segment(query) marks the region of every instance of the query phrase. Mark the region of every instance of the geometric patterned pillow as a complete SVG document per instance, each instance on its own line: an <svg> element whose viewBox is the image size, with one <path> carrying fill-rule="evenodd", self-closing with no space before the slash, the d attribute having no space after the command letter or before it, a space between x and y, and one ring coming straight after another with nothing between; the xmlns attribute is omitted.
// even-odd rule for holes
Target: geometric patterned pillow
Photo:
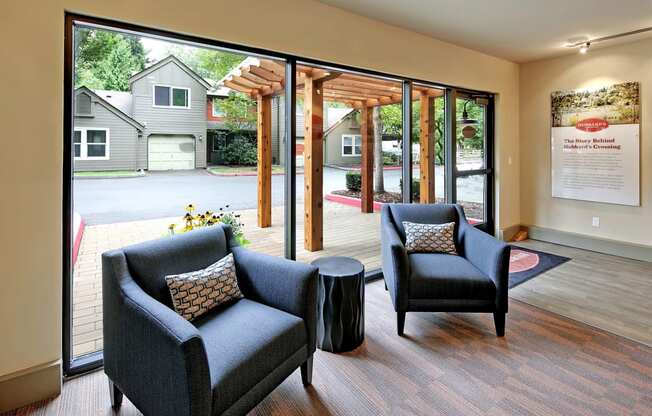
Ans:
<svg viewBox="0 0 652 416"><path fill-rule="evenodd" d="M455 222L440 224L426 224L407 222L402 222L406 235L406 249L408 253L420 252L431 253L443 253L457 255L454 240L454 234Z"/></svg>
<svg viewBox="0 0 652 416"><path fill-rule="evenodd" d="M173 302L175 311L190 322L205 313L214 307L233 299L238 299L243 297L237 283L233 254L229 254L203 270L174 275L169 275L165 277Z"/></svg>

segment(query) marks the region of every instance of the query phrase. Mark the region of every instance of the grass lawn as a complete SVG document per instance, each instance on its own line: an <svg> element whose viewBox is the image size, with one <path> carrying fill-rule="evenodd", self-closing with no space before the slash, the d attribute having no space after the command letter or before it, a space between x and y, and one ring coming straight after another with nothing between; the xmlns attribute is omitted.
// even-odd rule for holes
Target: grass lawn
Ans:
<svg viewBox="0 0 652 416"><path fill-rule="evenodd" d="M78 172L74 172L74 176L82 178L85 177L122 177L139 176L143 174L136 171L80 171Z"/></svg>
<svg viewBox="0 0 652 416"><path fill-rule="evenodd" d="M250 174L257 174L257 166L227 166L221 165L217 166L209 167L208 170L212 173L227 175ZM279 165L272 165L272 173L284 173L284 167Z"/></svg>

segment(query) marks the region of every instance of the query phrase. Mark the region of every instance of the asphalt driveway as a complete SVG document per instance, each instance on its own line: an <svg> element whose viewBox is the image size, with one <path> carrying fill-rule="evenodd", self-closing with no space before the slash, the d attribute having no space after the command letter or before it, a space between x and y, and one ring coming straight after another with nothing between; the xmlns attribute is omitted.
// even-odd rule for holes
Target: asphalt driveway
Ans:
<svg viewBox="0 0 652 416"><path fill-rule="evenodd" d="M240 210L257 208L257 176L219 176L213 175L202 169L189 171L151 172L142 177L111 179L75 179L73 188L74 210L79 213L87 225L105 224L167 217L182 216L186 205L192 202L200 211L211 210L215 211L229 203L231 209ZM460 179L458 191L458 196L465 201L482 202L484 185L482 176ZM324 172L324 194L344 188L346 171L325 167ZM284 175L273 175L272 180L272 202L274 206L284 205ZM387 191L399 192L401 170L384 170L385 187ZM297 176L297 203L303 203L304 176L301 174ZM443 189L443 168L437 168L436 187L439 193Z"/></svg>
<svg viewBox="0 0 652 416"><path fill-rule="evenodd" d="M183 215L185 206L191 202L200 210L215 210L227 204L234 210L257 208L257 176L215 176L202 169L187 171L150 172L144 177L112 179L75 179L73 188L74 210L80 214L86 224L93 225L177 216ZM324 193L345 188L345 171L337 169L324 168ZM284 200L284 175L273 175L272 180L272 205L282 205ZM386 189L398 191L400 171L385 171ZM300 204L303 200L303 175L297 175L297 200Z"/></svg>

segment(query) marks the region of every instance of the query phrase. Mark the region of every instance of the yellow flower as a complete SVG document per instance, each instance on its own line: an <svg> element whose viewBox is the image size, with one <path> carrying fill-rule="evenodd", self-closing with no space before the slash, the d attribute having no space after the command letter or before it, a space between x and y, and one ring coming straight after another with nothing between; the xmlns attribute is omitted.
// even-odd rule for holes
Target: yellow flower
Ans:
<svg viewBox="0 0 652 416"><path fill-rule="evenodd" d="M196 209L195 208L193 204L188 204L186 207L186 211L188 212L192 212Z"/></svg>
<svg viewBox="0 0 652 416"><path fill-rule="evenodd" d="M172 223L174 224L170 224L168 227L169 230L174 230L176 226L176 224Z"/></svg>

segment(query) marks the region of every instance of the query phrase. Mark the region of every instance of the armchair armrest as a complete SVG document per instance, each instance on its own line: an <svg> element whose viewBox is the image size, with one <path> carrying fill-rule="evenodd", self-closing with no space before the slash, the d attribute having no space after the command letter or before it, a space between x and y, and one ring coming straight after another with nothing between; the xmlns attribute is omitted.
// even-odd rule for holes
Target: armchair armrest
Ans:
<svg viewBox="0 0 652 416"><path fill-rule="evenodd" d="M396 311L406 311L408 302L408 288L409 262L407 251L392 222L388 206L383 206L381 214L381 251L383 275Z"/></svg>
<svg viewBox="0 0 652 416"><path fill-rule="evenodd" d="M507 294L509 281L509 263L511 247L507 244L475 228L464 220L461 221L464 256L475 266L492 279L497 288L496 303L497 312L507 312L508 304Z"/></svg>
<svg viewBox="0 0 652 416"><path fill-rule="evenodd" d="M156 300L143 291L130 275L124 253L118 250L102 254L103 279L104 369L109 378L146 414L169 415L200 415L211 414L211 388L208 362L202 339L197 328L170 308Z"/></svg>
<svg viewBox="0 0 652 416"><path fill-rule="evenodd" d="M241 290L246 297L277 309L282 310L303 319L308 333L308 345L310 354L316 350L317 306L318 287L317 268L298 262L254 252L238 246L232 248L235 261L239 285Z"/></svg>

